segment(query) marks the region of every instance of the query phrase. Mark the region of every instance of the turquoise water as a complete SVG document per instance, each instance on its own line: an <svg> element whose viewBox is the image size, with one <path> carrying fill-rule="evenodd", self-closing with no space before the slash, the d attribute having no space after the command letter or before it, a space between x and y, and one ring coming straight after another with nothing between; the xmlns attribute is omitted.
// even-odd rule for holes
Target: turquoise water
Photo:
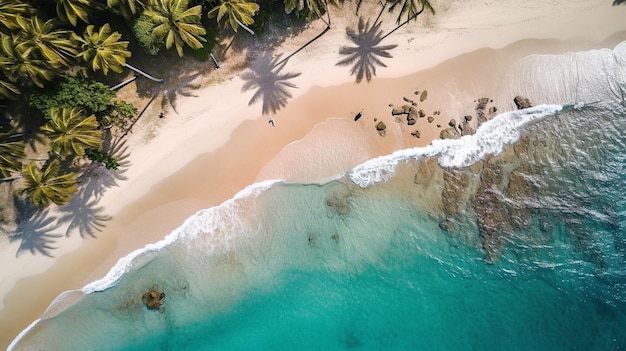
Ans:
<svg viewBox="0 0 626 351"><path fill-rule="evenodd" d="M468 166L455 168L435 166L425 171L427 156L403 156L405 161L380 163L372 168L386 171L366 188L355 184L354 174L324 185L269 183L253 186L221 206L198 213L165 240L137 252L119 264L107 277L84 288L85 294L75 304L47 313L14 348L19 349L80 350L611 350L626 349L626 158L626 107L620 85L611 83L608 92L589 91L594 100L585 96L583 87L574 96L553 96L554 100L571 103L586 102L574 108L541 107L531 113L503 113L494 121L494 132L465 142L463 149L486 150L495 144L494 138L512 137L521 140L505 147L499 157L482 154ZM167 294L160 311L149 311L141 301L142 294L155 287ZM481 221L499 234L493 260L487 258ZM498 180L483 192L477 192L489 165L497 164ZM452 200L444 174L451 171L469 181L456 186ZM444 153L455 149L452 143L438 145L440 160L455 160ZM483 200L494 204L483 213L478 209ZM453 201L458 211L445 210L445 201ZM445 218L453 225L449 230L439 228ZM529 123L514 124L527 117ZM516 125L514 130L497 129ZM63 296L55 304L63 305Z"/></svg>

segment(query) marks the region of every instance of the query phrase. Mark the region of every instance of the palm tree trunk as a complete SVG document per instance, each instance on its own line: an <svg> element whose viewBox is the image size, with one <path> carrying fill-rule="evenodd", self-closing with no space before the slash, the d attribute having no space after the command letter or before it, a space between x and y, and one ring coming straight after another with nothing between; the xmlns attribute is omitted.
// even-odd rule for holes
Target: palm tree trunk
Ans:
<svg viewBox="0 0 626 351"><path fill-rule="evenodd" d="M255 35L254 31L242 23L241 23L236 17L234 18L237 24L252 35Z"/></svg>
<svg viewBox="0 0 626 351"><path fill-rule="evenodd" d="M291 54L279 62L276 66L278 66L283 63L285 62L292 57L305 48L313 42L318 39L327 32L330 28L328 25L322 32L312 39L310 40L301 47Z"/></svg>
<svg viewBox="0 0 626 351"><path fill-rule="evenodd" d="M22 178L24 177L21 175L16 175L14 176L13 176L5 178L0 178L0 183L9 182Z"/></svg>
<svg viewBox="0 0 626 351"><path fill-rule="evenodd" d="M393 33L400 28L408 23L412 20L414 19L423 12L425 8L424 5L423 5L421 10L418 12L413 16L400 24L388 33L382 37L381 36L381 41Z"/></svg>
<svg viewBox="0 0 626 351"><path fill-rule="evenodd" d="M159 79L152 76L130 65L126 63L125 62L124 66L143 76L144 77L159 83L165 83L165 79Z"/></svg>
<svg viewBox="0 0 626 351"><path fill-rule="evenodd" d="M135 80L136 80L137 76L138 75L134 75L134 76L110 88L111 91L114 91L130 83Z"/></svg>

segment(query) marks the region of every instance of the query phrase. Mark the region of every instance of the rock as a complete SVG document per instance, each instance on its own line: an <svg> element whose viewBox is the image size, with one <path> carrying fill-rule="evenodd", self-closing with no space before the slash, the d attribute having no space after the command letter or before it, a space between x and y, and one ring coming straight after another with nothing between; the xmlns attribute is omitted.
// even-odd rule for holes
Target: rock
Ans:
<svg viewBox="0 0 626 351"><path fill-rule="evenodd" d="M416 95L416 96L420 94L420 92L421 91L418 90L414 91L414 95Z"/></svg>
<svg viewBox="0 0 626 351"><path fill-rule="evenodd" d="M439 223L439 227L447 232L448 232L453 228L453 224L449 220L445 220Z"/></svg>
<svg viewBox="0 0 626 351"><path fill-rule="evenodd" d="M424 118L426 116L424 111L421 108L418 112L419 119L420 118Z"/></svg>
<svg viewBox="0 0 626 351"><path fill-rule="evenodd" d="M440 133L440 138L443 139L457 139L461 136L458 130L452 127L444 129Z"/></svg>
<svg viewBox="0 0 626 351"><path fill-rule="evenodd" d="M457 123L455 119L451 119L448 124L451 127L455 127Z"/></svg>
<svg viewBox="0 0 626 351"><path fill-rule="evenodd" d="M478 100L478 104L483 105L485 105L489 103L490 101L490 99L486 97L484 97L479 99Z"/></svg>
<svg viewBox="0 0 626 351"><path fill-rule="evenodd" d="M413 100L410 99L406 97L403 97L403 100L408 103L413 104Z"/></svg>
<svg viewBox="0 0 626 351"><path fill-rule="evenodd" d="M409 113L409 111L412 106L413 105L411 105L406 104L402 106L404 113Z"/></svg>
<svg viewBox="0 0 626 351"><path fill-rule="evenodd" d="M420 102L422 102L426 100L428 95L428 94L427 90L425 90L421 92L420 98Z"/></svg>
<svg viewBox="0 0 626 351"><path fill-rule="evenodd" d="M377 123L375 127L379 134L382 136L385 134L386 124L385 126L384 122L381 121Z"/></svg>
<svg viewBox="0 0 626 351"><path fill-rule="evenodd" d="M489 114L493 114L492 115L496 113L497 111L497 107L493 106L489 108Z"/></svg>
<svg viewBox="0 0 626 351"><path fill-rule="evenodd" d="M532 107L532 105L529 99L519 95L514 98L514 102L516 105L518 109L523 109Z"/></svg>
<svg viewBox="0 0 626 351"><path fill-rule="evenodd" d="M393 116L405 114L407 112L405 112L403 107L393 107L392 112L392 114Z"/></svg>
<svg viewBox="0 0 626 351"><path fill-rule="evenodd" d="M434 121L434 117L430 116L427 118L428 123L432 123Z"/></svg>
<svg viewBox="0 0 626 351"><path fill-rule="evenodd" d="M410 132L412 133L410 134L416 138L420 138L420 132L418 130L414 130L416 131Z"/></svg>
<svg viewBox="0 0 626 351"><path fill-rule="evenodd" d="M466 122L470 122L471 121L473 117L470 115L466 115L465 117L464 115L464 119Z"/></svg>
<svg viewBox="0 0 626 351"><path fill-rule="evenodd" d="M468 135L472 135L476 133L476 129L468 122L467 121L463 121L459 126L459 128L461 131L461 135L463 136Z"/></svg>
<svg viewBox="0 0 626 351"><path fill-rule="evenodd" d="M334 210L338 215L346 215L350 213L351 209L350 204L348 199L350 193L341 191L334 191L326 200L326 205L330 208Z"/></svg>
<svg viewBox="0 0 626 351"><path fill-rule="evenodd" d="M408 113L407 118L408 125L413 125L415 124L417 119L419 116L419 114L417 110L414 106L411 106Z"/></svg>
<svg viewBox="0 0 626 351"><path fill-rule="evenodd" d="M439 124L436 124L437 129L438 128L439 128L443 127Z"/></svg>
<svg viewBox="0 0 626 351"><path fill-rule="evenodd" d="M165 297L165 293L161 292L156 289L153 289L143 294L142 299L143 303L147 306L148 309L154 310L158 310L162 306L163 300Z"/></svg>

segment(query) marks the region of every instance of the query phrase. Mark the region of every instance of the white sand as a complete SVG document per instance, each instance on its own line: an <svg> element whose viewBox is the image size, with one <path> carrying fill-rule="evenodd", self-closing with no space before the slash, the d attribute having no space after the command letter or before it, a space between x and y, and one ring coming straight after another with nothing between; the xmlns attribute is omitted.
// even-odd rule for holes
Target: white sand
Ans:
<svg viewBox="0 0 626 351"><path fill-rule="evenodd" d="M331 9L333 27L325 35L289 60L283 72L302 72L294 81L298 86L290 103L275 116L277 124L273 129L261 115L261 104L246 106L253 92L241 93L242 79L236 76L198 91L196 97L180 97L178 114L169 110L166 118L159 120L154 115L140 122L128 139L131 165L120 187L109 189L99 203L113 217L96 239L82 239L77 235L59 240L55 258L25 254L15 258L18 243L3 243L0 254L0 346L6 347L18 332L39 316L61 291L77 289L105 274L118 258L164 236L197 210L221 203L252 182L272 178L306 181L328 179L367 159L404 147L427 144L439 131L421 125L422 138L411 138L408 128L392 121L387 103L402 104L401 98L416 89L429 89L432 109L446 109L447 117L456 117L471 107L471 99L489 94L508 65L518 58L535 53L558 53L607 46L626 38L623 33L610 37L623 30L626 6L613 7L610 0L529 1L497 0L433 0L437 16L425 15L391 35L382 44L398 44L390 53L395 57L383 60L389 67L377 67L377 77L370 83L354 84L348 68L334 65L340 60L339 47L350 44L345 35L345 27L355 27L357 22L353 7L346 5L343 10ZM318 20L297 37L290 38L274 52L289 54L322 30L325 25ZM373 129L373 118L384 119L388 127L387 137L380 138ZM384 12L382 29L385 33L394 27L395 16ZM418 73L408 78L396 80L384 79L404 76L433 67L455 57L443 68ZM351 119L361 108L365 111L363 119L354 124ZM373 19L378 11L373 7L361 11ZM558 39L545 42L525 39ZM460 56L481 49L476 54Z"/></svg>

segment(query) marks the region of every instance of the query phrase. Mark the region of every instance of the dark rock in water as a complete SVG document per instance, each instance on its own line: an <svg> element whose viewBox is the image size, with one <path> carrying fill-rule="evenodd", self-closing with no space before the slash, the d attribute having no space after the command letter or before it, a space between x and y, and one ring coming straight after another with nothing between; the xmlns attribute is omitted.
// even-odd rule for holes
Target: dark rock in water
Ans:
<svg viewBox="0 0 626 351"><path fill-rule="evenodd" d="M464 119L466 122L470 122L471 121L473 117L470 115L466 115L465 114Z"/></svg>
<svg viewBox="0 0 626 351"><path fill-rule="evenodd" d="M428 123L432 123L434 121L434 117L430 116L427 118Z"/></svg>
<svg viewBox="0 0 626 351"><path fill-rule="evenodd" d="M455 127L457 123L455 119L451 119L448 124L451 127Z"/></svg>
<svg viewBox="0 0 626 351"><path fill-rule="evenodd" d="M430 183L440 167L437 158L429 158L427 159L418 161L418 168L413 180L415 184L426 184Z"/></svg>
<svg viewBox="0 0 626 351"><path fill-rule="evenodd" d="M440 132L440 138L443 139L457 139L461 136L459 132L456 128L450 127L445 129Z"/></svg>
<svg viewBox="0 0 626 351"><path fill-rule="evenodd" d="M501 201L502 195L498 189L503 182L503 171L500 165L491 159L485 162L481 176L481 182L472 201L472 205L476 214L477 218L478 227L483 249L486 255L486 261L493 264L497 259L504 243L503 237L511 232L512 228L509 216Z"/></svg>
<svg viewBox="0 0 626 351"><path fill-rule="evenodd" d="M523 109L532 107L532 105L529 99L519 95L514 98L514 102L516 105L518 109Z"/></svg>
<svg viewBox="0 0 626 351"><path fill-rule="evenodd" d="M397 115L401 115L406 113L403 107L394 107L392 110L392 115L396 116Z"/></svg>
<svg viewBox="0 0 626 351"><path fill-rule="evenodd" d="M451 221L447 220L445 220L439 223L439 227L447 232L449 232L453 229L453 225Z"/></svg>
<svg viewBox="0 0 626 351"><path fill-rule="evenodd" d="M326 200L326 205L335 211L338 215L347 215L351 210L349 200L348 202L349 193L345 192L333 192Z"/></svg>
<svg viewBox="0 0 626 351"><path fill-rule="evenodd" d="M420 138L420 132L418 130L414 130L416 131L410 132L412 133L410 134L416 138Z"/></svg>
<svg viewBox="0 0 626 351"><path fill-rule="evenodd" d="M421 92L420 97L420 102L422 102L426 100L428 95L428 94L427 90L425 90Z"/></svg>
<svg viewBox="0 0 626 351"><path fill-rule="evenodd" d="M163 300L165 297L165 293L161 292L156 289L147 292L143 294L142 299L143 303L146 305L148 309L154 310L158 310L162 306Z"/></svg>

